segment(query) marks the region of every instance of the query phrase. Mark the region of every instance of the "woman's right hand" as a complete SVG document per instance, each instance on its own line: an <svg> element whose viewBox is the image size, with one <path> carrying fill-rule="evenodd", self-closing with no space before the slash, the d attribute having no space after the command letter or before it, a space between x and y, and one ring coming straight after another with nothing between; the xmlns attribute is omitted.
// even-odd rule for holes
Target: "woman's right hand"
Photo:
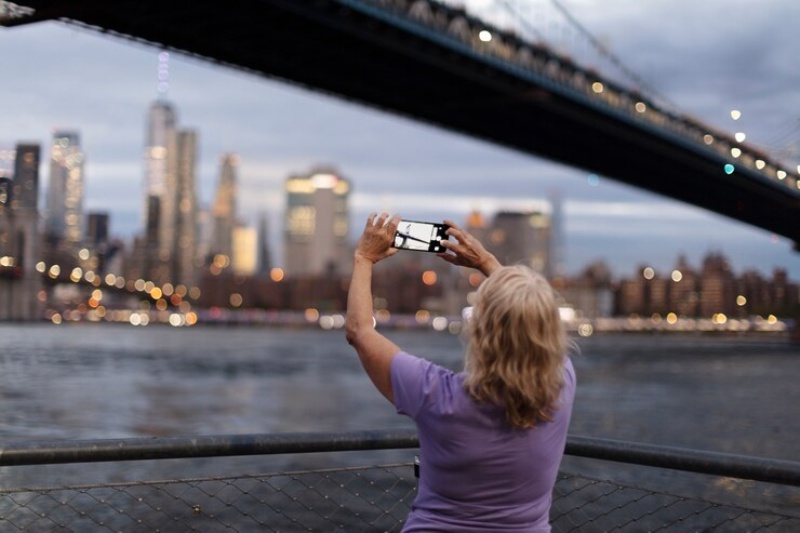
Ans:
<svg viewBox="0 0 800 533"><path fill-rule="evenodd" d="M501 266L496 257L485 249L481 242L454 222L446 219L444 223L450 227L445 233L457 240L444 240L440 242L447 251L436 255L454 265L477 269L487 277L495 270Z"/></svg>

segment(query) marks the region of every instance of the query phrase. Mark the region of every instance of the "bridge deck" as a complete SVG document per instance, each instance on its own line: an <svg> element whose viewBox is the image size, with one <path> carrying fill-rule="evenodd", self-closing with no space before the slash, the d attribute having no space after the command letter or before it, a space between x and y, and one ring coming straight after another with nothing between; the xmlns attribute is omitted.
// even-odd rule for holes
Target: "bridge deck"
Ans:
<svg viewBox="0 0 800 533"><path fill-rule="evenodd" d="M559 81L567 71L582 79L589 73L565 61L546 60L541 72L523 68L506 56L519 44L512 36L499 37L483 54L468 35L478 22L451 9L430 4L422 9L405 0L230 0L224 4L170 0L125 0L111 3L100 0L65 2L53 0L21 0L36 11L17 20L0 21L7 25L61 17L102 31L190 54L227 66L286 81L417 119L494 143L584 169L736 219L800 242L800 228L792 222L800 211L800 192L795 172L782 172L755 149L738 159L729 156L730 144L710 147L659 123L678 120L665 113L646 119L654 105L641 118L627 108L640 103L628 98L633 93L610 95L611 82L604 98L595 97L590 91L581 92ZM751 165L757 159L768 167L761 172ZM729 174L723 167L732 163L736 170ZM724 135L714 132L715 143L721 142ZM409 16L409 8L417 9L416 18ZM547 75L554 62L557 68ZM588 88L592 80L582 80Z"/></svg>

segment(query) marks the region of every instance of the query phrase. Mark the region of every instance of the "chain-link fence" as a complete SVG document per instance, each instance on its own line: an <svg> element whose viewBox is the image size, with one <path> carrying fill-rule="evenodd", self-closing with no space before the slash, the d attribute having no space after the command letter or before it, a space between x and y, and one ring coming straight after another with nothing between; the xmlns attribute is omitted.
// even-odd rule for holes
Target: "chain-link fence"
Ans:
<svg viewBox="0 0 800 533"><path fill-rule="evenodd" d="M301 470L263 474L48 487L0 489L0 532L172 532L327 531L363 532L400 530L416 493L417 480L412 462L377 466ZM627 481L604 480L562 471L555 488L551 517L554 532L664 531L733 532L800 532L800 493L792 486L758 483L757 491L779 500L770 510L760 509L746 494L738 492L739 499L731 503L690 490L670 491L675 486L660 476L642 475L633 477L657 483L658 491ZM698 485L707 484L704 474L693 474Z"/></svg>

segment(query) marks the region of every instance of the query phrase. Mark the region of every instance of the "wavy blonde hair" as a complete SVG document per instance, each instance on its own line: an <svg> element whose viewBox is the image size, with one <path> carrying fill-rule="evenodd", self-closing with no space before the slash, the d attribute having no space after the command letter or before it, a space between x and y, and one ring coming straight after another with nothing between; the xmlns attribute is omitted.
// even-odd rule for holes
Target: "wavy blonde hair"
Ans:
<svg viewBox="0 0 800 533"><path fill-rule="evenodd" d="M469 394L478 401L495 403L504 406L508 423L515 428L530 428L541 422L550 420L557 407L560 392L564 384L563 366L567 351L572 347L560 318L555 292L545 279L528 267L519 265L499 268L479 286L468 330L468 342L465 366L466 373L465 386Z"/></svg>

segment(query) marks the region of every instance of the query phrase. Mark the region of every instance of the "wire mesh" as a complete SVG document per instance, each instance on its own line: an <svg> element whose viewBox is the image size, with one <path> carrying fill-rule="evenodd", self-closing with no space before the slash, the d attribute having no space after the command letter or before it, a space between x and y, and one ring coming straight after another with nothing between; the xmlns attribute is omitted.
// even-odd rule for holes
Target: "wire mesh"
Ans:
<svg viewBox="0 0 800 533"><path fill-rule="evenodd" d="M383 532L400 531L417 491L413 463L390 465L309 470L231 477L216 477L155 481L0 490L0 532L189 532L310 531ZM555 487L551 518L553 532L663 532L712 531L717 532L800 531L800 518L707 501L701 498L689 497L562 473Z"/></svg>

